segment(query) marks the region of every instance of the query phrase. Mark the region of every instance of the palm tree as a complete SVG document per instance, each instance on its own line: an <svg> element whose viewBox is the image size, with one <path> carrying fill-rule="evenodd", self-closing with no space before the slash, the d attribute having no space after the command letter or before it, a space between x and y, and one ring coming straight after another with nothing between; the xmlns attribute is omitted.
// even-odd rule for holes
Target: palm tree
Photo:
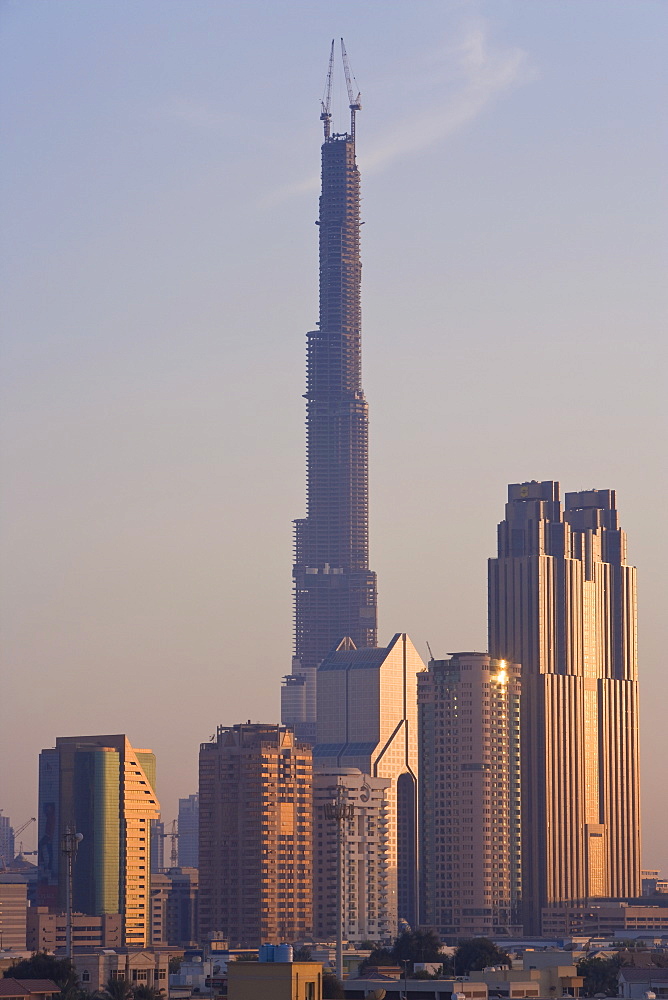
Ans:
<svg viewBox="0 0 668 1000"><path fill-rule="evenodd" d="M132 1000L135 994L132 985L123 978L110 978L105 985L104 990L98 994L99 1000Z"/></svg>
<svg viewBox="0 0 668 1000"><path fill-rule="evenodd" d="M134 988L134 1000L162 1000L162 993L160 989L150 986L142 984Z"/></svg>

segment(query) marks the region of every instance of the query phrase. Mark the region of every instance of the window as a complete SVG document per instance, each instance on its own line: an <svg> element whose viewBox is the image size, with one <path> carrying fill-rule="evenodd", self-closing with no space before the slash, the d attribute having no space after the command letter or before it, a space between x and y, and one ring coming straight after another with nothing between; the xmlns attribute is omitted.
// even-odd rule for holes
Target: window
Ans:
<svg viewBox="0 0 668 1000"><path fill-rule="evenodd" d="M315 1000L315 982L306 982L305 987L304 1000Z"/></svg>
<svg viewBox="0 0 668 1000"><path fill-rule="evenodd" d="M81 977L82 981L86 983L90 982L90 975L89 970L85 969L84 969Z"/></svg>

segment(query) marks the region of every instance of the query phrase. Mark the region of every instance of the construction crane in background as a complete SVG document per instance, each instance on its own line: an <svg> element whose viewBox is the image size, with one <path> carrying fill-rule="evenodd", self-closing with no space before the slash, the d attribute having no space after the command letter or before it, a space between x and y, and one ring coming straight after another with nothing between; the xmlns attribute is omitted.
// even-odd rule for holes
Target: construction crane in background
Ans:
<svg viewBox="0 0 668 1000"><path fill-rule="evenodd" d="M164 839L170 838L171 842L170 857L171 867L178 867L178 858L177 841L179 836L178 829L178 824L176 818L172 822L170 831L161 835Z"/></svg>
<svg viewBox="0 0 668 1000"><path fill-rule="evenodd" d="M335 40L332 38L327 77L321 103L321 114L320 119L323 123L324 137L326 139L330 138L331 122L331 97L333 72L334 50Z"/></svg>
<svg viewBox="0 0 668 1000"><path fill-rule="evenodd" d="M354 143L355 137L355 112L361 110L361 93L358 91L355 97L355 89L357 85L354 77L351 72L348 58L343 38L341 38L341 50L344 70L351 114L351 137ZM355 84L353 88L353 80Z"/></svg>
<svg viewBox="0 0 668 1000"><path fill-rule="evenodd" d="M25 831L29 827L31 823L36 822L36 817L32 817L21 825L14 833L14 843L16 844L18 836ZM29 854L37 854L37 851L27 852L23 852L23 843L22 840L19 844L18 855Z"/></svg>

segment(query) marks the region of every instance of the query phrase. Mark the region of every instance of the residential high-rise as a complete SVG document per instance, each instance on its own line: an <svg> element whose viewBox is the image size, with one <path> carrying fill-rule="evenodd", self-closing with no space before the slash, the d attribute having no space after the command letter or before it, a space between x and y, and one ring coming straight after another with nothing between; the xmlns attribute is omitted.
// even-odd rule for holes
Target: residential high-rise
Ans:
<svg viewBox="0 0 668 1000"><path fill-rule="evenodd" d="M448 660L430 660L427 670L418 674L420 801L420 922L436 929L439 935L464 937L489 936L516 932L516 917L521 889L519 719L521 682L519 665L474 653L454 653Z"/></svg>
<svg viewBox="0 0 668 1000"><path fill-rule="evenodd" d="M150 826L151 864L151 873L156 874L164 870L164 854L165 828L164 823L160 818L151 820Z"/></svg>
<svg viewBox="0 0 668 1000"><path fill-rule="evenodd" d="M354 768L332 769L314 773L313 861L314 903L314 938L320 941L331 941L337 937L337 822L327 818L326 806L338 800L339 789L343 790L342 802L353 807L353 816L342 823L343 937L358 946L364 941L385 941L392 938L395 928L390 923L388 907L388 841L389 837L387 791L391 783L390 779L373 777Z"/></svg>
<svg viewBox="0 0 668 1000"><path fill-rule="evenodd" d="M150 823L159 817L160 809L155 790L155 756L151 750L134 749L125 735L58 737L55 749L45 749L40 754L39 783L38 902L63 910L65 906L67 868L61 849L64 834L69 830L83 835L73 866L73 909L96 916L118 913L123 915L123 942L128 947L147 947L150 942Z"/></svg>
<svg viewBox="0 0 668 1000"><path fill-rule="evenodd" d="M626 534L619 528L614 490L591 490L566 494L563 514L557 481L533 482L509 485L505 519L498 527L498 557L489 561L489 642L491 655L522 663L521 753L522 779L523 898L525 933L540 933L541 907L596 897L634 897L640 894L640 838L635 568L626 563Z"/></svg>
<svg viewBox="0 0 668 1000"><path fill-rule="evenodd" d="M214 741L200 745L199 927L201 941L214 932L221 932L232 947L257 948L260 944L302 941L312 930L312 755L310 746L297 742L291 730L281 726L248 723L231 727L219 726Z"/></svg>
<svg viewBox="0 0 668 1000"><path fill-rule="evenodd" d="M307 334L307 517L295 521L294 589L295 609L295 635L292 673L285 681L282 693L282 722L295 727L299 737L315 740L316 701L316 669L325 656L347 635L358 648L376 646L376 575L369 570L368 512L368 409L361 383L361 334L360 179L355 157L355 112L362 105L351 95L351 133L330 133L329 98L323 106L322 183L318 217L320 276L319 315L318 329Z"/></svg>
<svg viewBox="0 0 668 1000"><path fill-rule="evenodd" d="M192 794L186 798L179 798L178 831L178 858L180 867L198 868L199 809L199 798L197 794Z"/></svg>
<svg viewBox="0 0 668 1000"><path fill-rule="evenodd" d="M414 926L417 921L417 676L424 664L408 636L400 633L395 635L387 647L357 649L349 637L325 658L318 670L317 742L313 750L314 771L320 772L335 768L355 768L372 777L391 779L387 792L388 822L387 858L388 894L387 904L391 936L396 932L399 918Z"/></svg>

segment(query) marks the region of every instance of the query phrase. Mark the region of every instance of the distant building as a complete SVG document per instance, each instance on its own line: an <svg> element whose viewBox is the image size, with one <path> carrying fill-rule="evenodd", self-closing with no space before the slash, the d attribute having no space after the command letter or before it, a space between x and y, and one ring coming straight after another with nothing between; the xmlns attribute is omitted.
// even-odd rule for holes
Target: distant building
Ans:
<svg viewBox="0 0 668 1000"><path fill-rule="evenodd" d="M103 916L94 916L77 913L72 913L72 946L74 952L89 951L94 948L116 948L122 945L123 922L120 914L111 914ZM26 946L29 951L35 952L44 951L55 954L66 954L66 915L50 913L47 907L30 907L27 912Z"/></svg>
<svg viewBox="0 0 668 1000"><path fill-rule="evenodd" d="M312 748L296 740L292 731L283 726L250 723L228 727L219 726L214 741L200 745L199 938L204 941L213 931L221 932L232 947L258 948L260 944L302 940L312 931Z"/></svg>
<svg viewBox="0 0 668 1000"><path fill-rule="evenodd" d="M519 719L521 682L519 666L479 653L455 653L447 660L430 660L427 670L418 674L420 781L421 923L434 928L441 936L488 937L515 931L521 886Z"/></svg>
<svg viewBox="0 0 668 1000"><path fill-rule="evenodd" d="M660 870L641 870L641 886L642 896L651 896L657 894L668 894L668 880L661 877Z"/></svg>
<svg viewBox="0 0 668 1000"><path fill-rule="evenodd" d="M668 932L668 907L645 905L635 905L619 901L607 901L601 900L570 904L555 904L542 910L542 933L544 937L566 937L575 936L598 937L609 937L628 932L631 937L635 931L646 931L660 934Z"/></svg>
<svg viewBox="0 0 668 1000"><path fill-rule="evenodd" d="M395 935L399 918L414 926L417 921L417 683L416 676L424 664L408 636L399 632L386 647L356 649L349 637L326 656L318 670L317 742L313 752L314 770L322 772L337 768L356 768L372 777L391 779L387 792L388 814L388 915L391 935Z"/></svg>
<svg viewBox="0 0 668 1000"><path fill-rule="evenodd" d="M25 882L16 884L0 884L0 949L9 949L24 950L26 946L27 895Z"/></svg>
<svg viewBox="0 0 668 1000"><path fill-rule="evenodd" d="M533 481L509 485L505 516L498 529L498 556L489 561L489 652L493 656L522 664L522 851L524 931L538 934L543 909L555 903L599 897L623 898L640 894L640 808L639 804L636 570L627 561L625 532L619 527L615 490L594 490L566 493L563 508L557 481Z"/></svg>
<svg viewBox="0 0 668 1000"><path fill-rule="evenodd" d="M343 825L343 853L344 939L357 944L365 940L384 941L392 938L395 928L391 924L388 903L389 833L387 791L391 783L390 778L376 778L363 774L357 769L333 769L314 774L313 861L314 905L314 938L319 941L335 940L337 932L337 823L326 818L325 806L337 798L338 788L344 788L344 801L354 807L354 817Z"/></svg>
<svg viewBox="0 0 668 1000"><path fill-rule="evenodd" d="M14 831L9 817L0 814L0 871L14 859L15 854Z"/></svg>
<svg viewBox="0 0 668 1000"><path fill-rule="evenodd" d="M186 949L196 946L198 939L198 870L191 868L172 868L151 878L151 919L152 943L154 947L172 946Z"/></svg>
<svg viewBox="0 0 668 1000"><path fill-rule="evenodd" d="M67 829L83 835L73 866L73 908L79 912L99 916L121 913L123 917L123 943L129 947L146 947L150 942L150 821L159 817L159 804L155 791L155 756L151 750L134 749L125 735L58 737L55 748L41 751L39 770L39 903L63 912L66 900L66 868L61 847Z"/></svg>
<svg viewBox="0 0 668 1000"><path fill-rule="evenodd" d="M178 860L180 868L198 868L199 811L199 794L193 794L185 798L179 798L178 831Z"/></svg>
<svg viewBox="0 0 668 1000"><path fill-rule="evenodd" d="M152 819L150 822L150 836L151 874L158 873L164 869L164 848L165 832L164 823L159 819Z"/></svg>

